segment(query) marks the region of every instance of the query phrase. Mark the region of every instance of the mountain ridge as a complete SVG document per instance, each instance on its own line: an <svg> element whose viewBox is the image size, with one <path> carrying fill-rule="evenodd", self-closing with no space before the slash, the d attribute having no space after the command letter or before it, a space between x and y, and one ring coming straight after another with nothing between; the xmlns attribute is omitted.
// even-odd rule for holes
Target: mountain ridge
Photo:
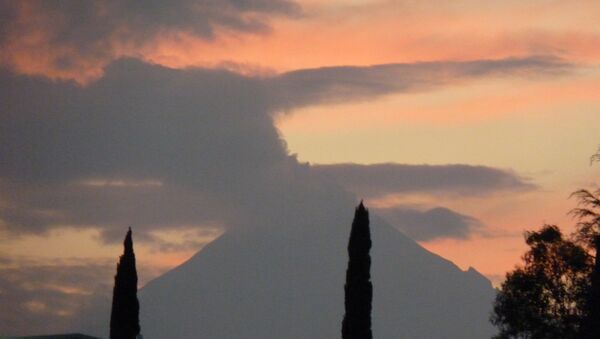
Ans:
<svg viewBox="0 0 600 339"><path fill-rule="evenodd" d="M343 309L343 274L346 264L345 248L348 237L349 226L338 222L336 226L309 229L320 230L317 234L301 232L290 235L287 228L256 228L249 232L229 230L193 256L188 261L150 282L140 290L142 332L147 339L170 337L177 338L275 338L331 338L339 336ZM491 308L494 292L490 282L470 270L464 271L450 261L428 251L375 216L372 222L373 250L372 278L374 289L373 312L373 333L376 338L487 338L494 333L487 319Z"/></svg>

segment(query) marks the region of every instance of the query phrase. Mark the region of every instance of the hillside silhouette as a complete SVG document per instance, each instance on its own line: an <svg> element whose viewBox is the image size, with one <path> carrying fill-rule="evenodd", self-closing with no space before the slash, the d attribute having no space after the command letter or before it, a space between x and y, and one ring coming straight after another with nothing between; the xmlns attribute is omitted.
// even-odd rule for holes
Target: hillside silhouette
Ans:
<svg viewBox="0 0 600 339"><path fill-rule="evenodd" d="M337 213L316 213L294 223L296 227L257 227L251 231L241 230L228 231L183 264L148 283L140 292L142 328L146 339L173 338L285 338L294 339L339 337L344 308L343 286L347 259L346 249L351 219L348 215L348 207L339 219ZM372 279L376 285L373 297L373 336L383 338L490 338L494 331L488 320L494 295L490 282L474 270L464 272L447 260L429 252L375 216L372 220ZM323 227L314 227L317 222Z"/></svg>

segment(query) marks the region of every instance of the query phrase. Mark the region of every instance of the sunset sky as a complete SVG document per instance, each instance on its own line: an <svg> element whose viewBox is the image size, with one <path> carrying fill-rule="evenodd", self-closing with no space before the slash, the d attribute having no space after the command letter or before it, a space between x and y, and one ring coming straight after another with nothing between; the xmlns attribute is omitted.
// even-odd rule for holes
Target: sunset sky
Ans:
<svg viewBox="0 0 600 339"><path fill-rule="evenodd" d="M589 161L600 145L600 1L415 1L339 0L149 1L142 6L136 2L0 1L0 216L0 303L15 311L0 313L0 334L61 331L85 301L110 292L115 264L127 226L132 224L141 285L181 263L229 227L238 227L245 214L237 209L246 199L231 200L256 189L229 169L238 166L252 170L275 158L301 163L363 199L370 209L432 251L466 269L472 266L498 286L506 272L518 264L524 251L523 232L550 223L571 231L575 222L566 213L577 204L569 195L578 188L598 189L600 165ZM166 126L132 122L144 105L129 105L127 100L152 93L139 88L157 81L171 92L161 103L194 101L194 95L184 91L188 85L220 84L221 78L239 80L239 88L226 87L214 94L228 109L251 103L262 116L241 113L225 117L220 113L192 120L203 127L189 129L189 115ZM202 162L216 163L218 170L195 178ZM277 131L284 155L268 139ZM122 85L124 96L116 98L106 93ZM220 172L234 180L218 186ZM159 150L153 157L137 154L145 149ZM165 138L171 130L182 131L176 140ZM95 147L103 139L110 139L107 147ZM218 137L211 138L215 122Z"/></svg>

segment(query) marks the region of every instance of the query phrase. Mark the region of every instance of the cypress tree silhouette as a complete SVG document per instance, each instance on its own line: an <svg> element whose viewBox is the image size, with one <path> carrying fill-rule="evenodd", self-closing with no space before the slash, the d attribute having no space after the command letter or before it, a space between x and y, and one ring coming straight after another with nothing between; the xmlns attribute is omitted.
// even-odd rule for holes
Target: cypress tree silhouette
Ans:
<svg viewBox="0 0 600 339"><path fill-rule="evenodd" d="M132 232L130 227L124 241L124 252L117 265L117 270L113 292L113 297L110 324L110 339L135 339L140 332L139 317L139 303L137 297L137 275L135 261L135 255L133 249Z"/></svg>
<svg viewBox="0 0 600 339"><path fill-rule="evenodd" d="M371 260L369 252L371 247L371 239L369 225L369 218L368 211L361 202L356 209L354 219L352 225L348 247L349 259L346 275L345 292L345 313L342 324L342 339L372 339L371 322L372 296L372 284L370 280L370 272Z"/></svg>

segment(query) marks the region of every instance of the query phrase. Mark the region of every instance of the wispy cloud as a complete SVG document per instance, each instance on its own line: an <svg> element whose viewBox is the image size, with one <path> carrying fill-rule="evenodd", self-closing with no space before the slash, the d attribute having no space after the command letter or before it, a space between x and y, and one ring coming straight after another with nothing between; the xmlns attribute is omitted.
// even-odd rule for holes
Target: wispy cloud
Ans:
<svg viewBox="0 0 600 339"><path fill-rule="evenodd" d="M114 263L97 259L91 260L64 261L42 262L11 258L11 266L0 266L0 300L5 310L12 310L4 313L0 318L0 327L5 335L18 335L27 333L38 334L63 331L70 326L70 321L75 314L84 310L86 306L91 303L94 298L109 298L110 282L114 269Z"/></svg>
<svg viewBox="0 0 600 339"><path fill-rule="evenodd" d="M327 176L358 196L370 197L374 198L392 194L405 193L421 193L440 194L448 196L483 196L503 191L525 191L535 189L535 185L528 180L511 171L483 166L459 165L411 165L390 163L365 165L364 164L348 164L312 165L315 171Z"/></svg>
<svg viewBox="0 0 600 339"><path fill-rule="evenodd" d="M396 207L376 209L377 213L392 225L403 231L403 232L416 241L428 241L438 239L469 239L474 233L482 232L484 226L480 221L475 218L461 214L446 208L438 207L424 211L414 209L406 207Z"/></svg>
<svg viewBox="0 0 600 339"><path fill-rule="evenodd" d="M460 62L429 62L406 64L394 64L376 65L368 67L358 67L344 66L302 70L286 73L270 81L270 87L275 101L274 106L285 110L302 106L364 100L393 93L406 93L431 90L436 87L442 86L477 78L495 76L520 76L518 77L562 74L574 66L559 58L548 56L533 56L524 58L511 58L495 60L479 60Z"/></svg>

